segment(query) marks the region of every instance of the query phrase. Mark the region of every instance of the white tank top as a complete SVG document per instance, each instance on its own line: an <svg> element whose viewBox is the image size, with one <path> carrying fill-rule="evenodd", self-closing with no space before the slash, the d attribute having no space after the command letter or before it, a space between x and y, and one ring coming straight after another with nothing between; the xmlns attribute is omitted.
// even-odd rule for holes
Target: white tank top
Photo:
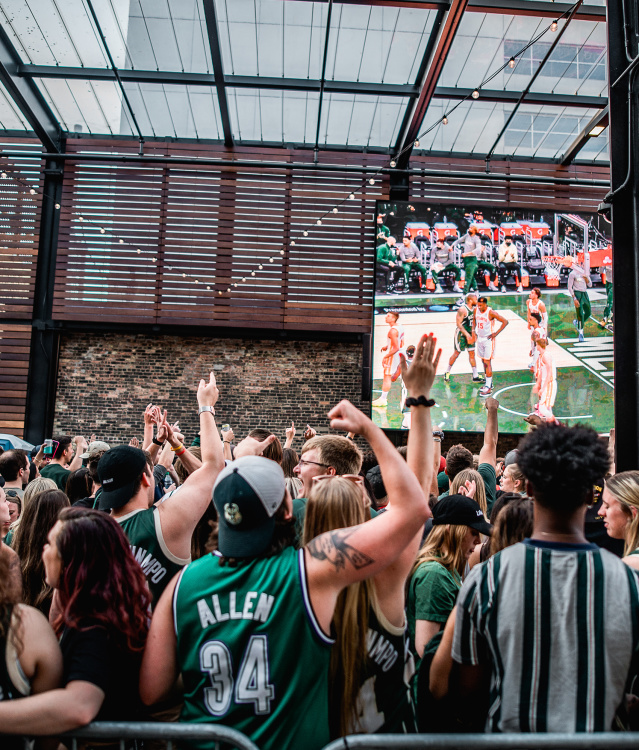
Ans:
<svg viewBox="0 0 639 750"><path fill-rule="evenodd" d="M475 328L478 338L487 338L493 331L493 321L488 317L492 309L488 306L483 314L477 306L475 309Z"/></svg>

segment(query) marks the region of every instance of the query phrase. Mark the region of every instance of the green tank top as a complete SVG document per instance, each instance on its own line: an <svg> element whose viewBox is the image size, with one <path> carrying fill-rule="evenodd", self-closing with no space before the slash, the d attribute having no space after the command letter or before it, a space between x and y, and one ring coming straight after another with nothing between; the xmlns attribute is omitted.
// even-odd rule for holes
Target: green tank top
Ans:
<svg viewBox="0 0 639 750"><path fill-rule="evenodd" d="M243 732L263 750L284 750L288 748L321 749L329 742L328 721L328 675L331 639L322 633L311 609L306 583L304 551L289 547L276 557L243 561L234 567L220 565L218 556L210 554L195 561L185 568L176 585L173 606L177 644L177 657L184 684L184 703L180 721L195 722L219 722Z"/></svg>
<svg viewBox="0 0 639 750"><path fill-rule="evenodd" d="M460 306L460 309L466 309L467 314L462 323L462 326L468 333L472 333L472 312L468 306L465 303Z"/></svg>
<svg viewBox="0 0 639 750"><path fill-rule="evenodd" d="M160 521L159 511L155 508L135 511L125 516L116 519L121 526L129 541L133 555L141 566L144 573L155 605L163 591L176 573L190 562L190 558L184 559L174 556L168 549L164 541Z"/></svg>

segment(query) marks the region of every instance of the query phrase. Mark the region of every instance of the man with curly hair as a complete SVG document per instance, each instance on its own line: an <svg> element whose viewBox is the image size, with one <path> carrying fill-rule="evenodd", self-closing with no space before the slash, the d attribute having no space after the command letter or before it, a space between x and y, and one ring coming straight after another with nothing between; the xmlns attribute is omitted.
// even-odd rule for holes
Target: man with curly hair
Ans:
<svg viewBox="0 0 639 750"><path fill-rule="evenodd" d="M520 445L518 463L527 480L527 493L534 498L534 526L531 538L507 548L471 570L458 597L452 656L459 665L460 697L488 695L485 732L565 732L608 731L625 696L628 674L636 674L639 641L639 578L612 553L587 542L583 529L586 510L593 500L593 484L608 471L609 453L594 431L584 426L567 427L555 423L543 426L527 436Z"/></svg>

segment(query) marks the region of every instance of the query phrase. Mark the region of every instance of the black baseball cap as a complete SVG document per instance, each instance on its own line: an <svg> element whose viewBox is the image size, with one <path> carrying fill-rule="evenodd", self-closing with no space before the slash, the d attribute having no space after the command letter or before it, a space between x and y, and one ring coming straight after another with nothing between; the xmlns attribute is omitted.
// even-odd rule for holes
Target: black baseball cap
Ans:
<svg viewBox="0 0 639 750"><path fill-rule="evenodd" d="M136 482L144 471L147 462L143 451L134 447L122 445L113 447L104 454L98 463L97 470L102 487L99 508L105 511L122 507L133 497Z"/></svg>
<svg viewBox="0 0 639 750"><path fill-rule="evenodd" d="M284 475L280 465L273 461L260 456L245 456L227 465L218 476L214 486L213 501L218 513L218 549L223 556L236 558L255 557L265 551L271 540L275 527L275 513L284 501L286 487Z"/></svg>
<svg viewBox="0 0 639 750"><path fill-rule="evenodd" d="M485 535L491 535L493 526L485 520L483 512L478 504L472 499L460 494L454 494L445 497L436 504L433 509L433 525L444 525L449 524L467 526Z"/></svg>

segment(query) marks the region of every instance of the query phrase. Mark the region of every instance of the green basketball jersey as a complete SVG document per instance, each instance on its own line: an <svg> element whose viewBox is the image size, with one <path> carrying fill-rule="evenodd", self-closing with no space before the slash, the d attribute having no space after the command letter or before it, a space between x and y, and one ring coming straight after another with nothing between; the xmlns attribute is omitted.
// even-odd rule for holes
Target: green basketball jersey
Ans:
<svg viewBox="0 0 639 750"><path fill-rule="evenodd" d="M460 307L460 309L466 309L467 314L462 323L462 326L467 332L472 334L472 326L473 314L471 309L464 303Z"/></svg>
<svg viewBox="0 0 639 750"><path fill-rule="evenodd" d="M176 573L189 563L190 559L182 559L175 556L169 551L164 541L161 526L159 512L156 507L143 510L138 510L116 519L121 526L129 541L133 555L140 564L145 575L153 598L153 603L157 602L162 592Z"/></svg>
<svg viewBox="0 0 639 750"><path fill-rule="evenodd" d="M276 557L243 561L236 566L221 566L218 556L210 554L193 562L184 569L176 586L173 607L177 640L177 660L184 682L184 705L180 721L197 722L219 722L243 732L263 750L284 750L288 748L321 749L329 742L328 721L328 675L331 639L323 634L313 615L306 585L304 551L289 547Z"/></svg>

